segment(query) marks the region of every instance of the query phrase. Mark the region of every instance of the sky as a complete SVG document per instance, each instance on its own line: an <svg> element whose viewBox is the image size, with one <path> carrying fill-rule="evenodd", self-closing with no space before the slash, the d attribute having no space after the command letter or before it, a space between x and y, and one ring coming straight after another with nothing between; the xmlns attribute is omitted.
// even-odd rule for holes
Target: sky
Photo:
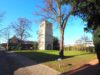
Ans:
<svg viewBox="0 0 100 75"><path fill-rule="evenodd" d="M33 13L38 10L40 10L37 7L37 5L42 6L40 5L44 5L43 4L42 0L0 0L0 12L4 12L5 14L3 18L1 23L0 24L0 29L4 28L2 27L7 27L9 25L13 22L17 20L19 18L23 17L28 19L33 22L32 23L31 27L32 29L31 33L32 37L28 38L28 40L37 41L38 41L38 35L37 33L39 28L40 18L39 16L34 16L34 14ZM82 37L84 34L90 38L92 38L92 37L91 33L84 33L84 28L86 23L85 22L84 23L82 19L76 16L70 16L69 18L66 26L64 38L65 38L64 40L64 44L66 45L70 45L75 43L75 41ZM59 30L58 26L53 24L53 36L55 36L59 38L60 36ZM1 41L1 42L5 42L2 38Z"/></svg>

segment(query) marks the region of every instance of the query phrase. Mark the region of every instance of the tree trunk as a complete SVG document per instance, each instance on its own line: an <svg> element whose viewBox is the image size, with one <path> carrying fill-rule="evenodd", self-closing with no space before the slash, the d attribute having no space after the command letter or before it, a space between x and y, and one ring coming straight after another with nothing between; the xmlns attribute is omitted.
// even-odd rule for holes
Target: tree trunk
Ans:
<svg viewBox="0 0 100 75"><path fill-rule="evenodd" d="M100 65L100 44L96 45L98 44L95 44L95 49L97 56L99 63Z"/></svg>
<svg viewBox="0 0 100 75"><path fill-rule="evenodd" d="M60 58L64 58L64 46L63 48L64 42L64 29L62 28L60 28L60 47L59 54Z"/></svg>
<svg viewBox="0 0 100 75"><path fill-rule="evenodd" d="M94 31L93 35L93 39L95 47L95 52L96 52L99 63L100 65L100 27L96 27L98 28Z"/></svg>
<svg viewBox="0 0 100 75"><path fill-rule="evenodd" d="M19 46L19 49L22 50L22 47L23 35L21 34Z"/></svg>
<svg viewBox="0 0 100 75"><path fill-rule="evenodd" d="M9 49L9 42L7 40L7 52Z"/></svg>

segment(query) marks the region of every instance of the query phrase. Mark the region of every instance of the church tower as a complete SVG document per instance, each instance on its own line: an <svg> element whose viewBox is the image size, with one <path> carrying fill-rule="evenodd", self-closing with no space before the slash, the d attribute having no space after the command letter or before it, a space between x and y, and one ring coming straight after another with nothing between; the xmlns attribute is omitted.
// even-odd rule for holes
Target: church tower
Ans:
<svg viewBox="0 0 100 75"><path fill-rule="evenodd" d="M39 50L52 50L53 48L53 36L52 27L52 23L51 23L47 21L42 21L39 28L39 35L38 46Z"/></svg>

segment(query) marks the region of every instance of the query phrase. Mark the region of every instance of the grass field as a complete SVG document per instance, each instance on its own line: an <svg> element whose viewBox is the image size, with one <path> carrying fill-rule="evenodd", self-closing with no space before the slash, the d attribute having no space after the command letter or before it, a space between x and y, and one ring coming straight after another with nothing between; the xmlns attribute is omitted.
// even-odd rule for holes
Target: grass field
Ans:
<svg viewBox="0 0 100 75"><path fill-rule="evenodd" d="M65 58L59 61L57 60L59 57L58 51L52 50L46 50L42 51L38 50L19 50L15 52L18 54L20 54L25 56L37 62L37 63L41 63L50 67L58 71L64 73L62 72L67 72L74 69L79 68L79 67L84 65L90 61L96 58L96 55L94 54L88 53L84 51L66 51L64 52Z"/></svg>

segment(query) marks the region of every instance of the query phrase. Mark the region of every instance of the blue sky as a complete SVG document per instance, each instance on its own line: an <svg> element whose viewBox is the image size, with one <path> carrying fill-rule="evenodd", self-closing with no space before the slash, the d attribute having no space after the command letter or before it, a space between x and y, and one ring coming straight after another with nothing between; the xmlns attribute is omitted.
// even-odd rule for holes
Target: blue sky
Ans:
<svg viewBox="0 0 100 75"><path fill-rule="evenodd" d="M39 27L39 18L38 16L34 16L33 13L38 10L40 9L36 8L37 5L41 5L39 6L43 5L42 0L0 0L0 11L5 12L5 16L3 17L2 26L0 25L1 26L0 29L3 27L5 27L9 25L11 23L17 20L18 18L23 17L24 17L32 21L33 22L31 26L32 30L31 32L32 36L32 37L28 39L30 40L36 40L34 41L38 40L38 36L37 32ZM82 36L84 35L84 30L83 31L84 26L84 22L79 17L71 16L70 16L66 26L65 33L65 37L64 35L65 39L65 42L64 40L65 45L68 44L72 44L78 39ZM59 32L59 28L55 25L53 25L53 35L58 37L58 39L60 35ZM91 38L93 36L89 33L85 33L85 34ZM2 42L4 42L3 40Z"/></svg>

